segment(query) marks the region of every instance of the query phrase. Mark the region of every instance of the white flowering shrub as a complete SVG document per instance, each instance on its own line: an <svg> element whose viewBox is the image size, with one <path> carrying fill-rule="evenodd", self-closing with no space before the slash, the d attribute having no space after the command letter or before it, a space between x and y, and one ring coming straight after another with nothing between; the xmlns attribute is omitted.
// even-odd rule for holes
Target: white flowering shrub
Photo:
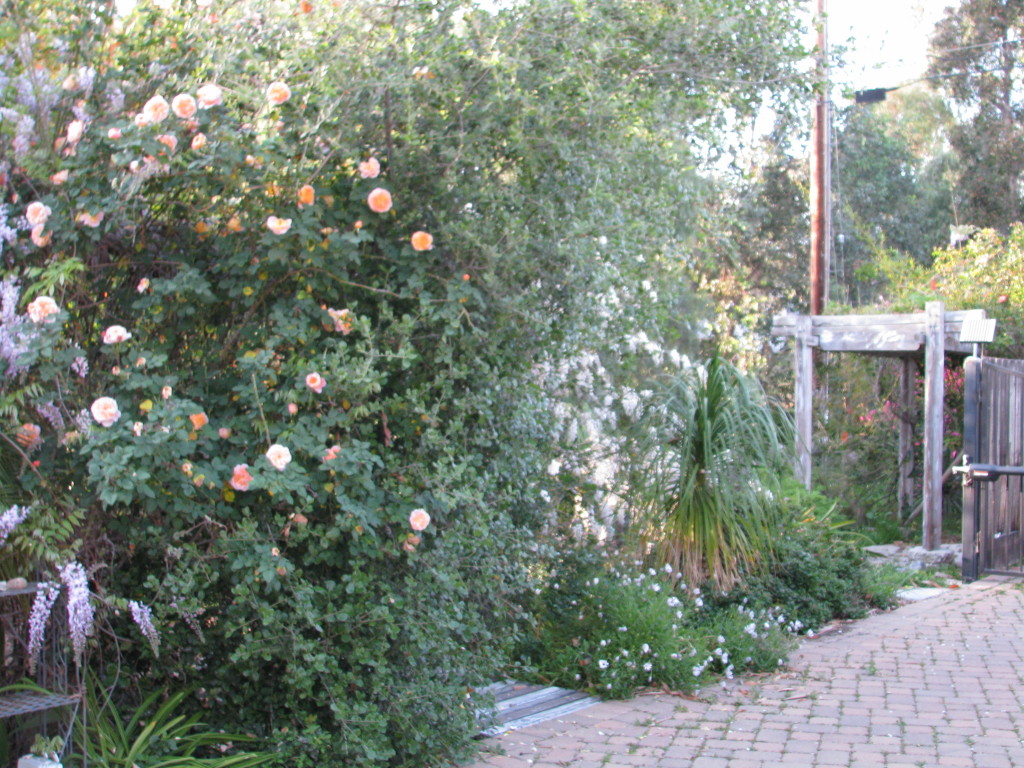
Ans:
<svg viewBox="0 0 1024 768"><path fill-rule="evenodd" d="M686 584L680 573L672 568L653 569L635 561L621 561L599 545L566 542L553 557L541 587L536 589L537 613L541 620L536 637L522 648L524 666L540 680L590 691L604 697L629 697L643 687L690 691L721 677L728 679L747 673L774 670L785 659L801 624L781 617L776 611L743 607L742 611L712 609L714 603L700 588Z"/></svg>

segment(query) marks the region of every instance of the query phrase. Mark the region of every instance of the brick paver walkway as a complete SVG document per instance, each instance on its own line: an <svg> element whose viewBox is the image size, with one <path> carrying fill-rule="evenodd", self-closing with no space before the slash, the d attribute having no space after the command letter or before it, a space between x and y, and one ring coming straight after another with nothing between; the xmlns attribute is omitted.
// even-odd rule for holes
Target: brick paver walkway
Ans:
<svg viewBox="0 0 1024 768"><path fill-rule="evenodd" d="M485 741L482 756L467 768L763 768L779 766L826 768L932 768L938 766L1005 768L1024 765L1024 584L991 576L979 582L848 625L843 630L804 643L783 673L734 685L733 689L693 701L666 694L644 695L632 700L601 703L561 720L548 722Z"/></svg>

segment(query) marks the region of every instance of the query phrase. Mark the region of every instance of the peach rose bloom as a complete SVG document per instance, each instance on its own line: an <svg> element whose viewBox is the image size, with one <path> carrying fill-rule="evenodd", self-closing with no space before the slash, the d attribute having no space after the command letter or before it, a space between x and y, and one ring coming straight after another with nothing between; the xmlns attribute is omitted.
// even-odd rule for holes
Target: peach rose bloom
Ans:
<svg viewBox="0 0 1024 768"><path fill-rule="evenodd" d="M197 104L200 109L207 109L216 106L221 105L223 101L223 96L221 88L214 84L207 84L200 87L197 91Z"/></svg>
<svg viewBox="0 0 1024 768"><path fill-rule="evenodd" d="M371 157L365 161L359 163L358 170L361 178L365 179L378 177L381 169L379 161L375 157Z"/></svg>
<svg viewBox="0 0 1024 768"><path fill-rule="evenodd" d="M411 244L414 250L419 251L425 251L433 248L433 236L426 232L422 231L415 231L411 237Z"/></svg>
<svg viewBox="0 0 1024 768"><path fill-rule="evenodd" d="M144 106L142 112L148 123L158 123L167 118L170 112L170 107L166 100L161 96L158 95L151 98Z"/></svg>
<svg viewBox="0 0 1024 768"><path fill-rule="evenodd" d="M287 404L287 410L289 414L293 416L297 414L299 409L296 403L292 402Z"/></svg>
<svg viewBox="0 0 1024 768"><path fill-rule="evenodd" d="M111 140L117 140L122 138L122 132L119 128L115 127L110 127L107 132L107 138Z"/></svg>
<svg viewBox="0 0 1024 768"><path fill-rule="evenodd" d="M203 133L198 133L192 138L191 145L191 149L196 150L200 149L207 144L207 136Z"/></svg>
<svg viewBox="0 0 1024 768"><path fill-rule="evenodd" d="M218 436L222 439L227 439L231 437L232 431L230 428L224 427L218 428Z"/></svg>
<svg viewBox="0 0 1024 768"><path fill-rule="evenodd" d="M96 422L105 427L111 427L121 416L117 403L112 397L99 397L91 406L90 411Z"/></svg>
<svg viewBox="0 0 1024 768"><path fill-rule="evenodd" d="M172 396L172 389L169 385L165 385L161 390L161 397L166 400Z"/></svg>
<svg viewBox="0 0 1024 768"><path fill-rule="evenodd" d="M239 232L243 230L243 227L241 223L240 219L237 215L233 215L228 221L226 225L227 229L233 232Z"/></svg>
<svg viewBox="0 0 1024 768"><path fill-rule="evenodd" d="M411 512L409 518L410 527L415 531L423 531L430 523L431 519L429 515L424 509L420 508L421 509L416 509Z"/></svg>
<svg viewBox="0 0 1024 768"><path fill-rule="evenodd" d="M66 77L62 84L62 88L67 91L72 91L77 90L79 86L79 82L77 78L74 74L71 74Z"/></svg>
<svg viewBox="0 0 1024 768"><path fill-rule="evenodd" d="M325 379L317 372L312 372L305 377L305 382L306 386L316 393L321 394L326 385Z"/></svg>
<svg viewBox="0 0 1024 768"><path fill-rule="evenodd" d="M313 204L315 200L315 189L311 185L307 184L301 187L298 192L298 201L300 206Z"/></svg>
<svg viewBox="0 0 1024 768"><path fill-rule="evenodd" d="M367 203L370 209L377 213L383 214L390 210L392 206L392 199L391 195L386 189L380 188L376 188L368 194Z"/></svg>
<svg viewBox="0 0 1024 768"><path fill-rule="evenodd" d="M46 223L51 213L51 209L40 201L34 201L27 206L25 213L26 218L31 227L38 226Z"/></svg>
<svg viewBox="0 0 1024 768"><path fill-rule="evenodd" d="M141 436L145 425L141 422L134 422L132 428L133 433L137 436Z"/></svg>
<svg viewBox="0 0 1024 768"><path fill-rule="evenodd" d="M291 461L292 457L288 448L279 444L274 444L266 451L265 456L276 469L283 471Z"/></svg>
<svg viewBox="0 0 1024 768"><path fill-rule="evenodd" d="M133 122L137 128L142 128L152 123L144 113L140 112L133 116ZM109 136L109 130L108 133L108 138L120 138L120 131L117 131L118 135L114 137ZM115 128L110 130L116 130Z"/></svg>
<svg viewBox="0 0 1024 768"><path fill-rule="evenodd" d="M327 449L322 459L323 462L327 462L332 460L336 458L340 453L341 449L340 445L336 444Z"/></svg>
<svg viewBox="0 0 1024 768"><path fill-rule="evenodd" d="M247 464L240 464L235 466L229 483L234 490L239 491L247 491L253 478L249 471Z"/></svg>
<svg viewBox="0 0 1024 768"><path fill-rule="evenodd" d="M197 103L194 97L186 93L182 93L177 95L172 99L171 108L174 114L181 119L188 119L194 116L197 110Z"/></svg>
<svg viewBox="0 0 1024 768"><path fill-rule="evenodd" d="M22 425L16 434L15 438L18 443L28 451L31 451L38 446L41 441L41 429L38 425L31 423L27 423Z"/></svg>
<svg viewBox="0 0 1024 768"><path fill-rule="evenodd" d="M167 146L172 153L174 152L178 144L178 140L175 136L167 134L163 134L156 137L157 141Z"/></svg>
<svg viewBox="0 0 1024 768"><path fill-rule="evenodd" d="M45 226L43 223L32 228L30 234L30 239L37 247L42 248L49 245L53 234L49 232L45 232Z"/></svg>
<svg viewBox="0 0 1024 768"><path fill-rule="evenodd" d="M276 81L267 87L266 95L268 102L273 106L279 106L288 100L291 96L291 92L288 85L281 81Z"/></svg>
<svg viewBox="0 0 1024 768"><path fill-rule="evenodd" d="M348 336L352 329L352 315L349 309L328 309L327 311L334 323L334 330Z"/></svg>
<svg viewBox="0 0 1024 768"><path fill-rule="evenodd" d="M138 283L136 289L138 293L145 293L149 288L151 284L149 278L143 277Z"/></svg>
<svg viewBox="0 0 1024 768"><path fill-rule="evenodd" d="M112 344L126 341L132 337L132 334L126 330L126 328L120 325L112 325L105 330L102 336L102 340L104 344Z"/></svg>
<svg viewBox="0 0 1024 768"><path fill-rule="evenodd" d="M282 235L288 232L292 223L292 218L285 219L274 216L269 216L266 222L266 225L269 230L275 234Z"/></svg>
<svg viewBox="0 0 1024 768"><path fill-rule="evenodd" d="M103 220L105 215L102 211L94 215L87 212L80 213L76 219L77 222L82 224L91 228L96 228Z"/></svg>
<svg viewBox="0 0 1024 768"><path fill-rule="evenodd" d="M209 422L209 420L206 414L202 412L194 414L190 414L189 418L194 430L199 430Z"/></svg>
<svg viewBox="0 0 1024 768"><path fill-rule="evenodd" d="M53 298L46 296L40 296L33 300L27 307L27 313L32 321L36 323L45 322L51 322L50 316L57 314L60 310Z"/></svg>
<svg viewBox="0 0 1024 768"><path fill-rule="evenodd" d="M64 183L68 180L69 176L69 169L64 169L50 176L50 181L55 185L60 185Z"/></svg>
<svg viewBox="0 0 1024 768"><path fill-rule="evenodd" d="M84 132L85 125L83 121L77 119L70 122L67 127L66 132L67 142L70 144L75 144L80 140Z"/></svg>

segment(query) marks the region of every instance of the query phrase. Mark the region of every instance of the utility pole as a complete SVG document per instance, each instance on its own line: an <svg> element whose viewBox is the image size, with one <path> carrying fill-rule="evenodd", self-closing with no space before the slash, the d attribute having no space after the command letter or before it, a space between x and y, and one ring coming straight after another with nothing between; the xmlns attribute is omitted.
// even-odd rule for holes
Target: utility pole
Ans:
<svg viewBox="0 0 1024 768"><path fill-rule="evenodd" d="M818 82L812 133L812 147L810 169L811 234L810 245L810 315L822 314L828 290L828 279L831 256L831 211L829 139L830 117L826 0L817 0L817 68Z"/></svg>

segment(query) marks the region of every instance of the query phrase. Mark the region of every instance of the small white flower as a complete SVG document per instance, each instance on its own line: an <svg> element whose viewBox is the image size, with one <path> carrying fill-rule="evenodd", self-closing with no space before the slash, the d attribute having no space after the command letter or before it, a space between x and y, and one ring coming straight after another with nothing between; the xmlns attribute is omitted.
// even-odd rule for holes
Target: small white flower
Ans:
<svg viewBox="0 0 1024 768"><path fill-rule="evenodd" d="M623 633L628 631L628 627L624 626L620 626L619 628L618 626L618 631Z"/></svg>
<svg viewBox="0 0 1024 768"><path fill-rule="evenodd" d="M608 668L609 664L608 660L603 659L599 659L598 664L599 668L603 670Z"/></svg>

